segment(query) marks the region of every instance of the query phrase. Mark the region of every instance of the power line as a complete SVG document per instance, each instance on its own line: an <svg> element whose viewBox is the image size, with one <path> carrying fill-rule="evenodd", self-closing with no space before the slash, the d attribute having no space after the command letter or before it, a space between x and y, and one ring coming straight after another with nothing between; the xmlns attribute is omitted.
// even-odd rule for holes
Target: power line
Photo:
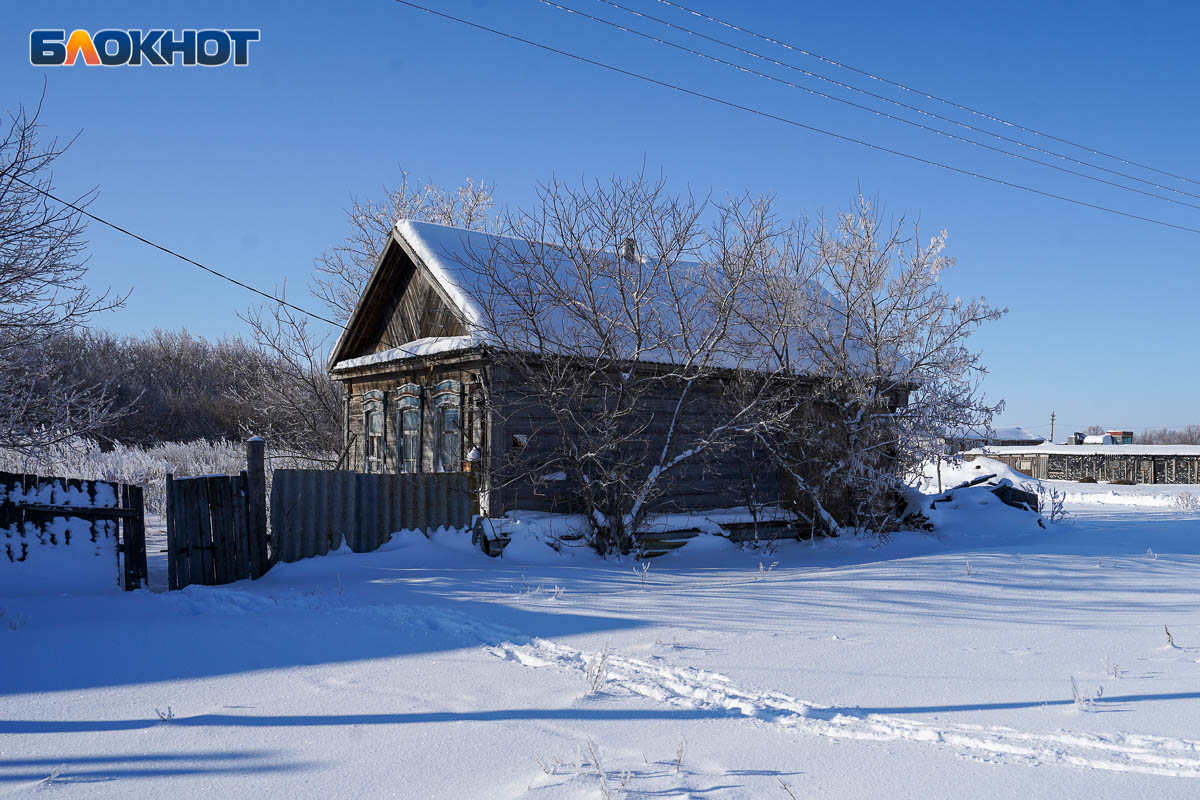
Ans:
<svg viewBox="0 0 1200 800"><path fill-rule="evenodd" d="M1200 194L1187 191L1106 167L1053 150L1044 148L949 117L895 99L836 79L737 45L611 0L597 0L595 1L702 39L729 48L753 58L773 64L892 105L1024 148L1090 168L1138 182L1159 189L1200 199Z"/></svg>
<svg viewBox="0 0 1200 800"><path fill-rule="evenodd" d="M588 13L552 0L538 0L543 4L692 55L748 74L804 91L816 96L830 100L958 141L1099 183L1179 205L1200 209L1200 205L1129 186L1008 150L905 118L836 96L696 50ZM597 0L614 5L609 0ZM1199 199L1200 195L1190 195Z"/></svg>
<svg viewBox="0 0 1200 800"><path fill-rule="evenodd" d="M619 67L468 20L406 0L394 0L396 3L539 49L675 91L833 138L989 182L1041 196L1108 213L1200 235L1200 229L1139 215L1039 189L941 162L814 126L785 117Z"/></svg>
<svg viewBox="0 0 1200 800"><path fill-rule="evenodd" d="M59 197L47 190L12 174L8 177L32 190L85 216L94 221L110 228L236 285L268 299L278 304L299 312L340 329L344 326L319 314L309 311L223 273L142 236L130 230L88 211L83 207Z"/></svg>
<svg viewBox="0 0 1200 800"><path fill-rule="evenodd" d="M1200 183L1196 180L1154 167L1035 129L1020 124L884 77L756 32L688 7L672 0L657 0L662 3L703 19L781 47L909 92L1009 127L1040 136L1104 157L1189 183Z"/></svg>

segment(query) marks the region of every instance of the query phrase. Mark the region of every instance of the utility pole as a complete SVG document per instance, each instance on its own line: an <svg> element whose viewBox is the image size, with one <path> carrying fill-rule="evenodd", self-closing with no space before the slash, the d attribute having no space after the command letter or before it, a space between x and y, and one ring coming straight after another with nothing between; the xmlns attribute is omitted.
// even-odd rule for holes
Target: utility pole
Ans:
<svg viewBox="0 0 1200 800"><path fill-rule="evenodd" d="M1051 444L1054 444L1054 430L1055 420L1056 416L1054 412L1051 412L1050 419L1050 440Z"/></svg>

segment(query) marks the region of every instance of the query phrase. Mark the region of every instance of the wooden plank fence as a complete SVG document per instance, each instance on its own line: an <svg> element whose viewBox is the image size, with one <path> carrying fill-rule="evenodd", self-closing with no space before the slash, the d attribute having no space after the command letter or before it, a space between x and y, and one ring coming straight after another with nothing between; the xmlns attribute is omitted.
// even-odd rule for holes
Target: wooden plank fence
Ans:
<svg viewBox="0 0 1200 800"><path fill-rule="evenodd" d="M249 578L258 578L269 569L266 531L251 524L249 480L247 472L234 476L224 475L181 478L167 475L168 588L174 590L193 584L220 585Z"/></svg>
<svg viewBox="0 0 1200 800"><path fill-rule="evenodd" d="M366 474L335 470L274 470L270 505L272 540L278 560L289 562L316 555L322 555L346 542L354 552L368 552L385 543L393 532L412 529L431 530L440 527L464 528L470 525L478 506L472 473Z"/></svg>
<svg viewBox="0 0 1200 800"><path fill-rule="evenodd" d="M271 567L265 511L265 441L258 437L247 440L247 468L238 475L218 475L177 478L171 474L166 475L166 514L168 549L168 589L175 590L190 585L220 585L248 578L258 579Z"/></svg>
<svg viewBox="0 0 1200 800"><path fill-rule="evenodd" d="M0 472L0 542L3 546L0 559L20 563L31 556L31 545L36 539L36 558L49 557L51 547L70 545L71 527L65 521L78 520L86 522L92 543L111 536L115 545L117 580L127 591L146 586L147 578L143 487L109 482ZM60 532L65 540L58 542Z"/></svg>
<svg viewBox="0 0 1200 800"><path fill-rule="evenodd" d="M396 531L408 529L465 528L470 524L478 506L473 475L467 473L365 474L339 470L273 470L270 497L270 535L267 528L264 441L255 437L247 442L247 470L240 474L182 478L167 474L166 511L168 547L168 585L172 591L192 584L217 585L264 575L276 561L290 562L336 550L345 542L357 553L376 549Z"/></svg>

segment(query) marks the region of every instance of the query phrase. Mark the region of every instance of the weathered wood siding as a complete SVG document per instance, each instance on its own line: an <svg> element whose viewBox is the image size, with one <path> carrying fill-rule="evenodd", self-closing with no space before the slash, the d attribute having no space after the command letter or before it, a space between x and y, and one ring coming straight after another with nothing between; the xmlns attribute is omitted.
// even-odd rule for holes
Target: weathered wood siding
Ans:
<svg viewBox="0 0 1200 800"><path fill-rule="evenodd" d="M381 260L359 311L340 345L340 359L352 358L384 351L421 338L436 336L458 336L468 331L422 269L418 268L400 246L392 240Z"/></svg>
<svg viewBox="0 0 1200 800"><path fill-rule="evenodd" d="M782 491L780 476L766 458L755 459L750 440L731 448L700 454L678 465L663 478L664 492L650 507L656 511L686 511L746 505L752 496L759 502L779 501ZM526 397L527 390L501 370L492 369L490 391L498 410L493 424L490 463L496 465L515 459L542 460L547 450L559 446L554 416L547 408L524 402L518 410L505 407L506 398ZM571 512L579 510L574 501L579 487L569 479L535 485L523 482L508 486L492 486L491 501L499 510L518 509ZM711 430L719 422L722 385L714 381L691 388L688 407L678 424L677 437L684 442L693 432ZM662 394L646 403L645 411L650 420L644 443L651 458L656 458L666 438L679 395L669 384L664 384ZM603 404L598 398L593 413L603 413ZM516 454L517 438L525 440Z"/></svg>
<svg viewBox="0 0 1200 800"><path fill-rule="evenodd" d="M405 259L401 259L396 268L397 276L394 290L387 293L386 302L379 310L375 329L368 338L374 343L372 352L380 352L422 338L434 336L456 336L465 334L467 330L447 305L427 278Z"/></svg>

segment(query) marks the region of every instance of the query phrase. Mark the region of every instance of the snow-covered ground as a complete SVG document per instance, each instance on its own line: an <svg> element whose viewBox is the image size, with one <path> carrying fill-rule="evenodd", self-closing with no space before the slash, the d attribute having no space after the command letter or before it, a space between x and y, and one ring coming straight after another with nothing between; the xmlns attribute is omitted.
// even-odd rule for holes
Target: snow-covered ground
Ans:
<svg viewBox="0 0 1200 800"><path fill-rule="evenodd" d="M1065 484L1072 520L1041 529L1033 515L1003 506L961 509L964 522L933 535L902 534L879 548L859 541L782 542L773 553L746 551L707 535L641 569L633 562L601 562L578 551L562 557L533 541L516 540L503 559L487 559L461 533L401 534L375 554L340 553L275 568L260 581L178 592L39 596L0 596L0 796L112 797L687 798L1191 798L1200 792L1200 515L1163 496L1200 495L1200 487L1124 487Z"/></svg>

